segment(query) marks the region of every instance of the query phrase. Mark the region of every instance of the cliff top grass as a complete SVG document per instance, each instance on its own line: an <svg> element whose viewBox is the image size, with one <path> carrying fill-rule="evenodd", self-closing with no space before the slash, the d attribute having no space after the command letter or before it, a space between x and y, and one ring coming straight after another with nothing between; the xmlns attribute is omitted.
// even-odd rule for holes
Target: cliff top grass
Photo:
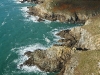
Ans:
<svg viewBox="0 0 100 75"><path fill-rule="evenodd" d="M92 51L84 51L80 53L79 54L79 60L78 65L75 70L75 75L100 75L100 50L96 50Z"/></svg>
<svg viewBox="0 0 100 75"><path fill-rule="evenodd" d="M100 37L100 15L96 15L98 16L95 16L91 18L88 20L87 21L83 27L85 29L90 33L93 35L99 35Z"/></svg>
<svg viewBox="0 0 100 75"><path fill-rule="evenodd" d="M49 9L51 10L49 11L56 12L60 12L58 11L63 12L64 12L68 11L73 13L74 12L88 11L100 11L98 10L100 6L100 1L98 0L46 0L44 3L44 5L48 6L48 4L50 8L46 8Z"/></svg>

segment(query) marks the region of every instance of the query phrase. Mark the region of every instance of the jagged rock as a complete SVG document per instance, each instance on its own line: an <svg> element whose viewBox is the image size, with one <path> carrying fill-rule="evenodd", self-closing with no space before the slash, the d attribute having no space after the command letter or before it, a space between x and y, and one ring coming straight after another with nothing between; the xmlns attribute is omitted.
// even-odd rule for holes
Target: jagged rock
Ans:
<svg viewBox="0 0 100 75"><path fill-rule="evenodd" d="M100 18L99 17L100 15L98 15L86 21L85 25L84 26L72 28L71 30L65 30L61 31L58 33L56 34L62 37L63 38L65 39L60 39L59 42L62 42L62 46L63 45L71 47L76 47L78 49L87 50L91 50L100 49L100 33L99 29L100 31L99 22Z"/></svg>
<svg viewBox="0 0 100 75"><path fill-rule="evenodd" d="M54 46L50 48L49 48L46 50L39 50L41 49L36 50L33 52L26 52L25 55L28 55L29 59L22 64L30 66L34 65L38 66L41 70L51 72L56 72L61 70L66 62L68 62L71 57L71 49L67 47L63 46Z"/></svg>
<svg viewBox="0 0 100 75"><path fill-rule="evenodd" d="M62 45L64 45L68 47L72 47L71 48L75 46L78 41L76 37L72 34L70 30L62 30L64 31L60 31L60 32L56 34L62 37L63 38L65 39L62 39L58 40L58 42L62 42Z"/></svg>
<svg viewBox="0 0 100 75"><path fill-rule="evenodd" d="M26 54L29 58L32 52L30 51L28 51L24 53L25 56Z"/></svg>
<svg viewBox="0 0 100 75"><path fill-rule="evenodd" d="M53 72L60 71L59 75L75 75L73 74L75 66L77 66L77 58L72 57L72 55L74 52L73 50L77 50L75 49L82 50L91 50L100 49L100 15L98 15L100 12L99 8L100 6L100 1L89 1L79 0L75 1L67 0L48 0L26 0L28 1L30 2L33 1L34 3L38 3L37 5L33 7L29 7L29 14L32 15L39 16L40 18L39 22L41 19L45 19L53 21L59 20L61 22L81 23L85 23L85 25L84 26L72 28L71 30L64 30L58 33L57 35L61 36L64 39L61 39L58 41L63 43L59 44L54 44L54 46L45 50L39 50L41 49L36 50L33 52L26 52L25 55L26 55L30 58L28 60L24 62L21 66L26 65L31 66L35 65L39 67L41 70L46 71ZM23 0L23 1L27 1L25 0ZM70 48L72 48L72 50L71 50ZM71 47L69 48L66 47ZM42 4L39 4L40 3Z"/></svg>
<svg viewBox="0 0 100 75"><path fill-rule="evenodd" d="M78 55L77 54L75 55L72 57L71 57L70 61L69 61L65 64L63 68L57 75L74 75L74 69L77 67L78 63Z"/></svg>
<svg viewBox="0 0 100 75"><path fill-rule="evenodd" d="M43 19L39 18L38 21L40 22L41 21L45 21Z"/></svg>
<svg viewBox="0 0 100 75"><path fill-rule="evenodd" d="M78 1L70 1L69 3L69 0L62 1L60 0L56 1L58 0L51 1L53 0L28 0L26 1L38 3L36 6L32 7L33 9L34 10L30 10L31 14L30 12L31 16L33 11L33 15L38 16L41 18L53 21L59 20L60 22L64 22L79 23L86 23L84 22L93 16L98 15L96 14L100 13L99 6L100 8L100 2L98 1L92 1L94 2L88 1L82 1L84 0ZM94 4L96 3L97 5L95 6ZM82 3L84 4L79 4Z"/></svg>

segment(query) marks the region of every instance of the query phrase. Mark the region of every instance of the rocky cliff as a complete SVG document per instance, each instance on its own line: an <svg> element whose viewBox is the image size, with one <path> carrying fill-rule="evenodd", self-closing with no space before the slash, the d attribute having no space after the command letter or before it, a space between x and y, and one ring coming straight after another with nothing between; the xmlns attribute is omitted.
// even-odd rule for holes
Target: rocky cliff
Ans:
<svg viewBox="0 0 100 75"><path fill-rule="evenodd" d="M96 16L91 18L87 20L83 26L79 27L72 28L71 30L64 30L58 33L59 34L56 34L60 36L64 38L62 39L61 39L57 42L61 42L63 43L59 45L70 47L72 52L74 50L75 53L73 54L75 55L71 54L72 55L71 59L67 62L66 63L65 65L58 75L88 75L89 73L89 75L93 74L98 75L100 74L99 70L100 71L99 67L97 66L100 61L99 56L100 58L99 52L100 54L100 15L98 15ZM91 67L94 69L89 68ZM87 69L85 68L86 66L87 68ZM86 52L81 52L84 51Z"/></svg>
<svg viewBox="0 0 100 75"><path fill-rule="evenodd" d="M80 27L76 27L69 30L63 30L56 34L61 37L63 38L58 41L59 42L61 42L61 44L56 44L50 48L49 48L46 50L39 50L41 49L36 50L33 52L26 52L25 55L26 55L30 58L28 60L24 62L21 66L26 65L32 66L34 65L38 66L41 70L46 71L53 72L57 72L59 71L58 75L95 75L100 74L98 69L97 73L96 71L93 71L99 68L94 64L96 64L100 61L98 57L100 52L95 50L100 50L100 12L100 8L99 10L100 5L100 1L96 0L95 1L93 0L85 1L87 0L24 0L26 1L33 2L37 3L37 5L33 7L27 7L29 8L29 12L27 12L31 15L34 15L40 17L39 21L43 19L45 19L53 21L59 20L60 22L83 23L84 25ZM94 68L96 69L91 70L91 73L88 69L88 72L83 68L89 66L94 65L92 68L96 67ZM90 62L90 58L95 60L97 62ZM85 72L86 73L81 73L81 72ZM94 72L96 73L92 73L92 71ZM84 71L80 70L83 69ZM86 53L87 55L84 54ZM95 55L97 54L98 56ZM89 62L88 64L86 63ZM94 50L96 51L93 51ZM94 52L96 53L93 53ZM89 64L90 63L92 64ZM87 65L84 65L85 64Z"/></svg>
<svg viewBox="0 0 100 75"><path fill-rule="evenodd" d="M92 1L76 0L78 1L67 0L61 1L63 0L46 0L42 1L43 3L38 4L34 7L30 7L29 10L29 14L33 15L38 16L42 19L47 19L53 21L59 20L61 22L68 22L75 23L75 22L82 23L80 22L84 23L85 21L93 16L98 15L96 14L100 13L99 6L100 8L100 2L98 1L94 1L90 0ZM37 1L39 0L35 0ZM95 5L96 3L96 7Z"/></svg>
<svg viewBox="0 0 100 75"><path fill-rule="evenodd" d="M27 65L31 66L35 65L39 67L41 70L49 72L59 72L63 67L68 60L70 60L71 56L71 49L65 46L52 46L54 47L49 48L46 50L39 50L41 49L36 50L33 52L26 52L25 55L26 55L30 58L26 61L25 61L23 65Z"/></svg>

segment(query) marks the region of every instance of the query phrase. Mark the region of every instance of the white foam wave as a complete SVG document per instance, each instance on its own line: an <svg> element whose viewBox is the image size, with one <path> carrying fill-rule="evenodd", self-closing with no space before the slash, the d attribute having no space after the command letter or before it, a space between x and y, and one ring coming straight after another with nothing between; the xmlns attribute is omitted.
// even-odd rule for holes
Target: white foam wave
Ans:
<svg viewBox="0 0 100 75"><path fill-rule="evenodd" d="M30 10L26 7L23 7L22 6L21 11L26 12Z"/></svg>
<svg viewBox="0 0 100 75"><path fill-rule="evenodd" d="M9 54L6 59L7 61L8 59L11 55L12 54L10 54Z"/></svg>
<svg viewBox="0 0 100 75"><path fill-rule="evenodd" d="M21 8L22 14L25 18L24 22L25 21L32 21L36 23L38 22L39 17L37 16L29 15L27 12L30 10L26 7L23 7Z"/></svg>
<svg viewBox="0 0 100 75"><path fill-rule="evenodd" d="M54 36L58 37L56 34L61 31L59 30L61 29L56 29L56 28L51 31L51 32Z"/></svg>
<svg viewBox="0 0 100 75"><path fill-rule="evenodd" d="M6 23L7 22L2 22L2 25L5 25Z"/></svg>
<svg viewBox="0 0 100 75"><path fill-rule="evenodd" d="M32 52L37 49L41 49L45 50L47 48L45 47L41 44L38 43L34 45L23 46L18 48L13 48L12 51L18 50L15 52L20 55L24 55L24 53L28 51L32 51Z"/></svg>
<svg viewBox="0 0 100 75"><path fill-rule="evenodd" d="M28 72L41 73L41 75L47 75L47 73L43 71L42 71L36 66L30 66L24 65L20 67L21 63L22 65L24 61L25 63L25 60L28 60L28 57L26 56L21 56L21 57L13 62L17 63L17 68L21 70L23 72Z"/></svg>
<svg viewBox="0 0 100 75"><path fill-rule="evenodd" d="M46 36L45 41L48 43L50 43L50 41Z"/></svg>
<svg viewBox="0 0 100 75"><path fill-rule="evenodd" d="M24 62L29 59L28 58L27 56L18 56L20 57L12 62L17 63L17 68L20 69L21 69L20 65L24 63L22 62Z"/></svg>
<svg viewBox="0 0 100 75"><path fill-rule="evenodd" d="M25 14L22 16L27 17L23 20L26 21L31 21L37 23L38 23L38 21L39 17L37 16L30 16L29 14Z"/></svg>
<svg viewBox="0 0 100 75"><path fill-rule="evenodd" d="M20 4L21 2L22 1L24 0L13 0L15 4L16 3Z"/></svg>
<svg viewBox="0 0 100 75"><path fill-rule="evenodd" d="M14 0L14 2L19 4L24 0ZM24 3L28 3L26 0Z"/></svg>
<svg viewBox="0 0 100 75"><path fill-rule="evenodd" d="M30 66L30 67L26 65L22 67L22 71L23 70L27 72L33 72L37 73L38 71L41 72L41 70L36 66Z"/></svg>
<svg viewBox="0 0 100 75"><path fill-rule="evenodd" d="M37 16L30 16L28 20L27 18L26 21L32 21L36 23L38 22L39 17Z"/></svg>
<svg viewBox="0 0 100 75"><path fill-rule="evenodd" d="M29 15L27 12L30 10L26 7L22 7L20 10L22 11L22 14L26 19Z"/></svg>
<svg viewBox="0 0 100 75"><path fill-rule="evenodd" d="M20 1L24 1L22 0L17 0Z"/></svg>
<svg viewBox="0 0 100 75"><path fill-rule="evenodd" d="M61 40L61 37L56 35L57 33L61 31L61 29L55 29L57 28L53 29L50 33L54 36L54 39L53 39L56 43L60 38Z"/></svg>
<svg viewBox="0 0 100 75"><path fill-rule="evenodd" d="M28 57L23 54L28 51L32 51L32 52L37 49L41 49L45 50L47 48L40 44L36 44L34 45L23 46L18 48L13 48L12 51L17 53L19 56L19 58L15 60L14 59L14 63L17 63L17 68L27 72L34 72L32 71L37 72L41 72L40 69L39 69L35 66L30 66L32 67L26 66L24 66L20 67L21 63L22 65L27 59L28 61Z"/></svg>
<svg viewBox="0 0 100 75"><path fill-rule="evenodd" d="M44 23L46 24L50 24L52 21L44 19L45 20Z"/></svg>

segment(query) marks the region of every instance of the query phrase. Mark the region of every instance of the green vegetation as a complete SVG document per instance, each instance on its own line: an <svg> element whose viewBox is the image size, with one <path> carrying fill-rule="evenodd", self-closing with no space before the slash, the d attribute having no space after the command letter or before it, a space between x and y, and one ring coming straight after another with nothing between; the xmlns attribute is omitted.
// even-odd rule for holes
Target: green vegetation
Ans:
<svg viewBox="0 0 100 75"><path fill-rule="evenodd" d="M100 72L100 65L97 64L100 63L100 50L96 50L94 51L84 51L80 53L79 54L79 63L78 61L79 65L76 67L75 71L75 75L100 75L99 70Z"/></svg>
<svg viewBox="0 0 100 75"><path fill-rule="evenodd" d="M98 16L95 16L89 20L88 19L88 24L87 24L84 26L82 27L87 30L88 30L88 33L89 31L92 35L96 35L100 34L100 15L96 15Z"/></svg>

